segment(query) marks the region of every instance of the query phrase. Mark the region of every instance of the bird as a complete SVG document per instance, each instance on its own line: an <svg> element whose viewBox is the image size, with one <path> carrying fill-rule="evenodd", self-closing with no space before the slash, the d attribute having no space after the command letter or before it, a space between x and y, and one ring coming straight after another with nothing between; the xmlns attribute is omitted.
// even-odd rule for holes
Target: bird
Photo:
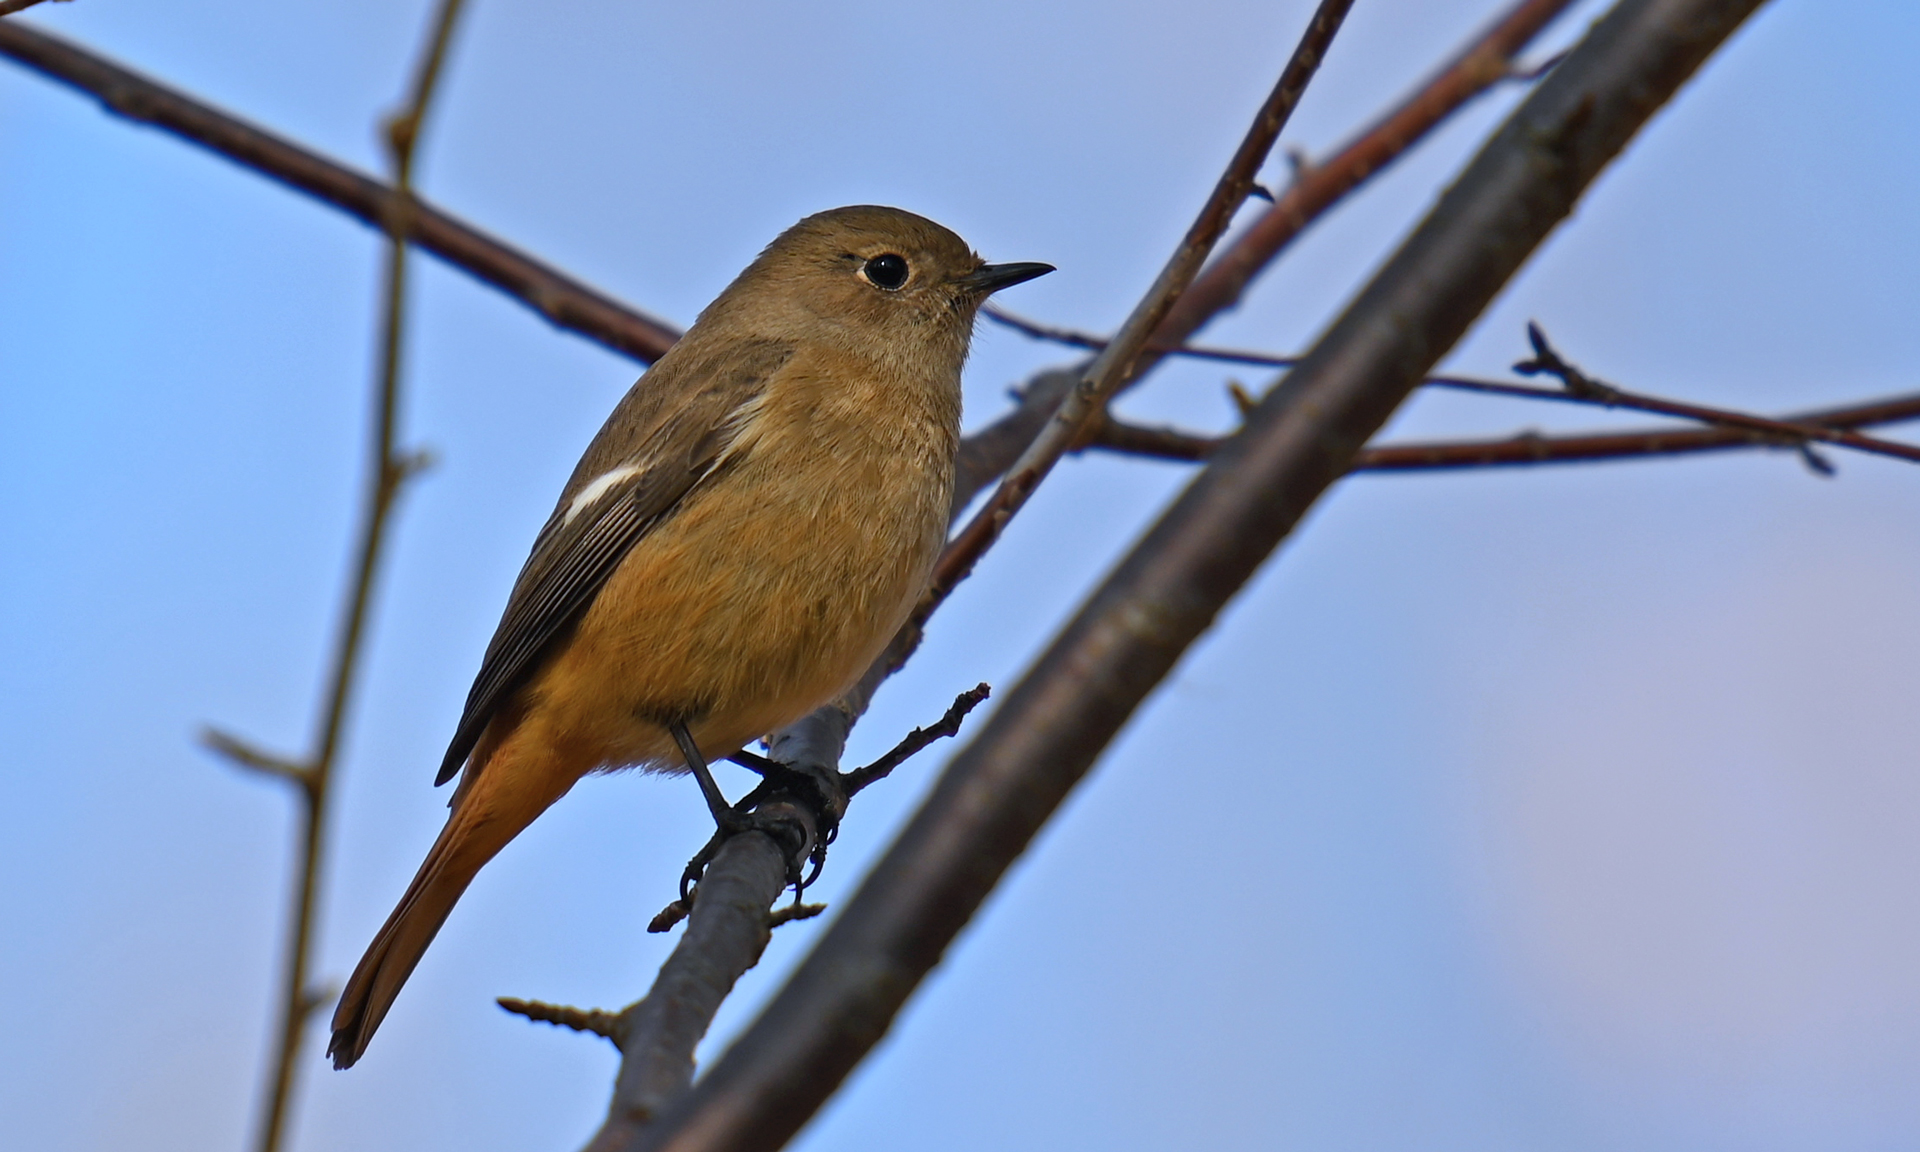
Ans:
<svg viewBox="0 0 1920 1152"><path fill-rule="evenodd" d="M575 467L512 589L435 780L459 778L442 832L346 984L332 1019L328 1053L337 1069L355 1064L452 908L483 865L585 775L626 768L697 775L724 831L727 813L705 763L731 755L844 693L888 644L922 594L947 533L961 414L960 378L979 308L992 293L1055 270L1045 263L986 263L952 230L902 209L861 204L808 215L774 239L620 400Z"/></svg>

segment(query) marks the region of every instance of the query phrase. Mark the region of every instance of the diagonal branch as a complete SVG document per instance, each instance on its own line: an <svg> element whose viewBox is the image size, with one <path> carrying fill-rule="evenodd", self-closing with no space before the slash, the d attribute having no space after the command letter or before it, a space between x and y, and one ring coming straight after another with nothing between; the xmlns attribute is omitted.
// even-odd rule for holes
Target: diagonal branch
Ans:
<svg viewBox="0 0 1920 1152"><path fill-rule="evenodd" d="M740 1152L777 1148L805 1123L889 1028L894 1016L1004 873L1132 713L1434 364L1448 350L1632 136L1758 4L1758 0L1623 0L1516 111L1413 234L1280 387L1262 400L1242 434L1226 445L1088 600L940 777L930 796L767 1008L700 1081L628 1147L679 1152Z"/></svg>
<svg viewBox="0 0 1920 1152"><path fill-rule="evenodd" d="M1304 165L1276 202L1226 249L1190 288L1153 336L1155 344L1180 345L1217 314L1236 305L1253 279L1314 220L1364 182L1383 170L1464 105L1504 80L1530 78L1513 70L1513 59L1536 35L1572 4L1573 0L1522 0L1415 93L1323 163Z"/></svg>
<svg viewBox="0 0 1920 1152"><path fill-rule="evenodd" d="M0 0L0 17L10 15L25 10L43 2L43 0ZM55 2L66 2L66 0L55 0Z"/></svg>
<svg viewBox="0 0 1920 1152"><path fill-rule="evenodd" d="M365 175L50 34L12 22L0 23L0 53L98 99L112 112L167 131L331 205L384 232L398 193ZM560 329L572 331L645 363L657 359L680 335L672 326L639 312L439 210L416 200L406 234L411 242L524 303Z"/></svg>
<svg viewBox="0 0 1920 1152"><path fill-rule="evenodd" d="M1273 89L1180 245L1112 340L1102 348L1032 443L1027 446L987 502L952 540L941 557L914 619L923 621L968 574L1063 455L1093 429L1108 400L1136 377L1148 357L1147 348L1250 192L1258 172L1320 64L1353 0L1322 0Z"/></svg>

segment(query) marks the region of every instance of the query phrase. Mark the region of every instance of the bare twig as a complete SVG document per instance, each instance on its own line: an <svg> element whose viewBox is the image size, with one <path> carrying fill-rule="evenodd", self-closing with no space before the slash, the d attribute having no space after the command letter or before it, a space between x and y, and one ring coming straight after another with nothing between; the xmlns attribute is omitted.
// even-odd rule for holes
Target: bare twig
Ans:
<svg viewBox="0 0 1920 1152"><path fill-rule="evenodd" d="M982 309L982 314L991 320L1033 338L1070 347L1096 351L1103 350L1108 342L1105 338L1068 328L1044 325L991 304ZM1214 348L1189 344L1168 344L1150 342L1144 351L1162 356L1174 356L1269 367L1291 367L1299 358L1256 351Z"/></svg>
<svg viewBox="0 0 1920 1152"><path fill-rule="evenodd" d="M300 785L303 814L293 908L285 956L277 1043L270 1055L265 1105L254 1145L261 1152L273 1152L282 1144L290 1110L295 1064L310 1014L325 1001L309 984L329 796L348 709L354 690L381 557L395 501L405 480L421 468L426 457L397 448L401 349L405 320L407 241L415 219L410 183L419 128L432 97L462 0L442 0L405 109L388 123L388 140L395 173L395 192L383 204L389 238L379 372L376 380L371 460L352 575L335 641L315 751L300 765L263 755L231 736L210 729L204 738L210 747L249 767L283 775Z"/></svg>
<svg viewBox="0 0 1920 1152"><path fill-rule="evenodd" d="M591 1033L612 1040L616 1038L617 1016L602 1009L583 1010L575 1007L503 997L495 1000L502 1009L535 1021L557 1025L577 1031Z"/></svg>
<svg viewBox="0 0 1920 1152"><path fill-rule="evenodd" d="M1154 334L1154 343L1173 347L1184 343L1210 319L1237 304L1249 283L1274 257L1332 205L1391 164L1445 120L1483 92L1511 77L1513 58L1574 0L1522 0L1406 100L1322 163L1298 166L1295 179L1272 207L1238 236L1191 286Z"/></svg>
<svg viewBox="0 0 1920 1152"><path fill-rule="evenodd" d="M0 25L0 53L97 98L110 110L128 118L163 129L338 208L385 232L397 193L376 180L52 35L11 21ZM575 332L644 363L657 359L680 335L672 326L625 305L457 219L415 199L407 234L411 242L524 303L557 327Z"/></svg>
<svg viewBox="0 0 1920 1152"><path fill-rule="evenodd" d="M1404 399L1562 218L1588 184L1719 43L1757 6L1757 0L1623 0L1518 109L1372 282L1088 600L942 775L933 792L767 1008L703 1078L627 1147L680 1152L743 1152L776 1148L798 1130L885 1032L904 1001L1121 725Z"/></svg>
<svg viewBox="0 0 1920 1152"><path fill-rule="evenodd" d="M1527 432L1492 440L1383 443L1365 447L1353 458L1352 471L1416 471L1581 462L1679 455L1736 449L1793 447L1779 438L1722 425L1700 429L1654 428L1559 436ZM1228 439L1167 428L1144 427L1110 419L1093 447L1143 457L1186 462L1205 461ZM1857 405L1796 413L1784 419L1796 425L1819 425L1831 428L1857 428L1920 419L1920 392Z"/></svg>
<svg viewBox="0 0 1920 1152"><path fill-rule="evenodd" d="M1485 388L1481 382L1464 382L1482 390L1527 394L1632 409L1717 424L1772 436L1777 442L1802 447L1809 441L1819 441L1911 461L1920 461L1920 447L1864 436L1849 429L1761 417L1627 392L1589 376L1559 356L1537 324L1529 322L1528 334L1536 356L1513 366L1522 375L1549 374L1562 380L1565 393L1520 389L1510 385L1497 389ZM1457 383L1441 377L1435 383Z"/></svg>
<svg viewBox="0 0 1920 1152"><path fill-rule="evenodd" d="M1246 198L1255 177L1314 74L1353 0L1322 0L1276 84L1188 232L1155 281L1110 342L1098 354L1031 444L1027 446L987 502L952 540L941 557L913 620L922 623L967 575L1062 456L1091 430L1109 399L1133 379L1146 359L1145 351Z"/></svg>
<svg viewBox="0 0 1920 1152"><path fill-rule="evenodd" d="M1551 374L1563 381L1563 389L1550 389L1471 377L1430 375L1421 382L1426 386L1520 398L1645 411L1753 433L1744 442L1805 449L1808 441L1827 442L1874 454L1920 462L1920 447L1860 435L1841 425L1800 422L1632 393L1593 378L1560 357L1537 324L1529 322L1528 333L1535 357L1516 364L1514 370L1524 375ZM1202 460L1226 438L1130 424L1108 413L1086 445L1130 455L1173 460ZM1288 367L1298 363L1298 356L1241 350L1182 346L1152 346L1164 354L1265 366ZM1070 346L1093 348L1105 346L1102 338L998 312L990 317L1025 334ZM1228 387L1243 417L1254 404L1236 382ZM1819 471L1831 475L1831 468L1816 456L1809 461Z"/></svg>
<svg viewBox="0 0 1920 1152"><path fill-rule="evenodd" d="M926 728L915 728L893 748L871 763L844 775L845 788L849 797L890 774L892 770L937 740L957 736L962 720L976 707L990 696L990 688L985 682L960 694L939 721Z"/></svg>
<svg viewBox="0 0 1920 1152"><path fill-rule="evenodd" d="M281 757L264 751L235 736L207 725L200 732L200 743L208 750L227 758L237 766L287 780L306 792L313 790L313 774L310 765Z"/></svg>
<svg viewBox="0 0 1920 1152"><path fill-rule="evenodd" d="M0 0L0 16L7 16L25 10L43 2L43 0ZM67 2L67 0L54 0L54 2Z"/></svg>

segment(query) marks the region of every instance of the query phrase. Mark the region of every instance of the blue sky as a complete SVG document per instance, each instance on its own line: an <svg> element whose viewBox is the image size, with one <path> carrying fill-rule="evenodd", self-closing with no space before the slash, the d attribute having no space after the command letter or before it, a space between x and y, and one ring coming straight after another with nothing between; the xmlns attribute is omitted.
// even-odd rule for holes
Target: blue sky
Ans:
<svg viewBox="0 0 1920 1152"><path fill-rule="evenodd" d="M1819 480L1785 454L1349 481L1327 498L1123 734L800 1147L1891 1150L1920 1144L1920 708L1920 472L1838 452L1839 477ZM193 746L205 721L291 751L307 741L359 487L381 244L339 215L5 63L0 69L0 891L0 1123L23 1148L236 1148L250 1129L289 874L290 798ZM474 0L423 148L420 184L442 206L647 310L683 323L786 223L841 202L896 203L950 224L990 258L1059 265L1007 303L1051 323L1113 327L1177 241L1298 34L1308 3L541 5ZM1537 318L1576 362L1625 387L1772 412L1911 390L1920 277L1917 9L1780 0L1760 13L1626 152L1446 363L1501 374ZM320 935L322 975L341 979L411 874L445 811L429 781L510 581L577 454L636 369L429 259L418 262L404 435L441 461L404 499L345 753ZM616 1062L609 1046L503 1015L498 994L615 1007L640 994L670 942L643 932L708 823L688 781L617 777L584 783L489 867L456 911L360 1067L335 1075L311 1046L292 1148L575 1147L599 1120ZM378 168L374 124L404 90L426 4L77 1L25 17L356 165ZM1187 475L1173 466L1081 457L1053 477L857 732L851 759L867 758L980 679L1004 685ZM1225 344L1294 350L1312 339L1520 93L1486 99L1311 232L1208 337ZM1338 143L1472 32L1490 2L1360 3L1283 141L1316 155ZM1438 394L1416 399L1390 429L1406 437L1642 424L1642 420ZM932 753L860 798L816 894L832 903L855 883L938 768ZM1124 402L1138 417L1218 429L1231 416L1217 365L1167 369ZM1008 386L1063 355L987 326L968 371L969 420L992 418ZM715 1025L716 1052L819 930L786 926ZM1583 4L1542 42L1563 44L1602 8Z"/></svg>

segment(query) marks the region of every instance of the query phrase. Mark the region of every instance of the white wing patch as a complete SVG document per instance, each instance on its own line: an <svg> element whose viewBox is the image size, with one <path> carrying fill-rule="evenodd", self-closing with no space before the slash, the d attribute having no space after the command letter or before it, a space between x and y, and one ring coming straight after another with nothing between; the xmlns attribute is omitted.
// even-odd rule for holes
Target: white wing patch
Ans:
<svg viewBox="0 0 1920 1152"><path fill-rule="evenodd" d="M570 502L561 522L563 526L568 524L617 485L641 473L645 469L638 465L625 465L609 471L597 477L584 487Z"/></svg>

